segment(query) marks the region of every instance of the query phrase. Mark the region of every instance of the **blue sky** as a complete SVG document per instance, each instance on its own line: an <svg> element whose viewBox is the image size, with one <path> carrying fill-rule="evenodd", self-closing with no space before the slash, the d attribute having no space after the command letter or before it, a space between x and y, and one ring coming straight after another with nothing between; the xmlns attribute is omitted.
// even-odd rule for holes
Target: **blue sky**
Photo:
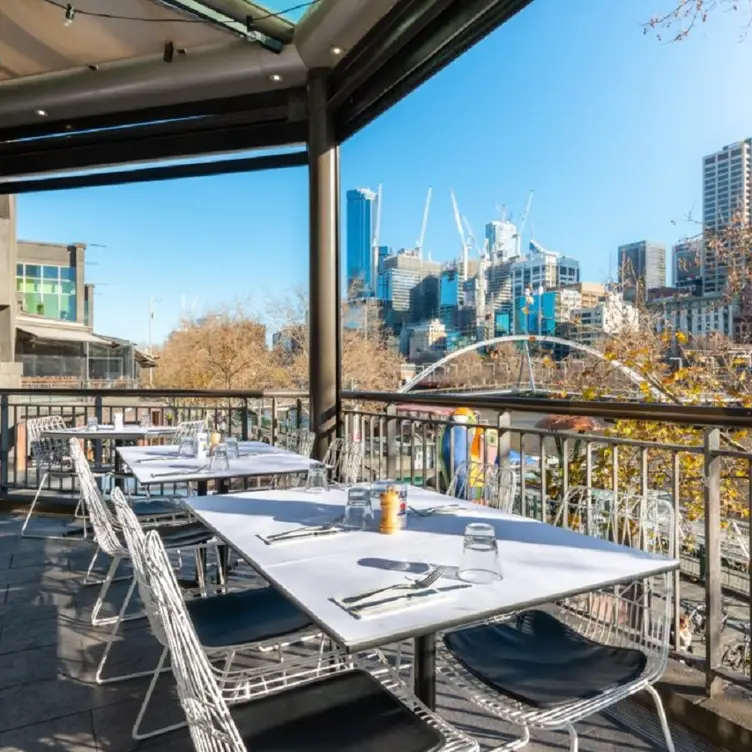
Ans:
<svg viewBox="0 0 752 752"><path fill-rule="evenodd" d="M580 258L584 280L603 280L614 267L618 244L646 238L670 244L697 229L685 219L689 212L701 218L701 156L752 134L752 99L749 95L749 72L752 68L752 39L740 40L747 18L737 13L716 13L685 42L669 45L643 33L642 22L672 4L672 0L536 0L527 9L342 147L342 189L383 184L382 243L409 247L418 236L427 186L433 184L433 200L426 241L436 260L449 259L459 253L459 239L451 216L450 189L479 237L500 204L521 213L530 188L536 190L527 230L544 246ZM163 338L179 320L182 297L196 312L240 300L262 311L270 294L307 284L307 177L304 168L284 171L20 196L18 234L23 239L100 244L89 251L88 280L101 284L96 299L96 329L102 333L147 340L149 296L156 298L155 340Z"/></svg>

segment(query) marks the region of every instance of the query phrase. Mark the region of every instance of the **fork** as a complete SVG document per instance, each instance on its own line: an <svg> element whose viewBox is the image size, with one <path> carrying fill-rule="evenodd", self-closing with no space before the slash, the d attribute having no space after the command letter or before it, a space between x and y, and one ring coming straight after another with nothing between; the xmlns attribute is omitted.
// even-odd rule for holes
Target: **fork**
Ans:
<svg viewBox="0 0 752 752"><path fill-rule="evenodd" d="M328 531L333 529L344 520L344 516L341 515L331 521L320 525L308 526L303 526L279 533L271 535L266 538L269 541L281 540L289 536L294 536L300 533L307 532L314 534Z"/></svg>
<svg viewBox="0 0 752 752"><path fill-rule="evenodd" d="M393 590L419 590L430 587L447 571L447 566L439 566L419 580L410 583L393 585L381 588L354 596L344 598L340 601L346 605L353 605L363 600L368 599L381 593Z"/></svg>
<svg viewBox="0 0 752 752"><path fill-rule="evenodd" d="M450 504L424 509L418 509L414 507L409 507L409 511L410 511L422 517L426 517L446 511L453 511L461 508L461 504Z"/></svg>
<svg viewBox="0 0 752 752"><path fill-rule="evenodd" d="M150 478L167 477L198 474L203 472L208 469L209 465L207 464L199 468L183 469L176 469L171 471L155 473L151 474Z"/></svg>

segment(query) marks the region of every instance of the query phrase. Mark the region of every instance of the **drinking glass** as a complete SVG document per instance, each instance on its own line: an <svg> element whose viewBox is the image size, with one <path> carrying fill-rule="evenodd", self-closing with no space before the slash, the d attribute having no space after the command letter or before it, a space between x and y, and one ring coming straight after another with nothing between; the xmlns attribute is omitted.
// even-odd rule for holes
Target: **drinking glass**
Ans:
<svg viewBox="0 0 752 752"><path fill-rule="evenodd" d="M310 467L308 472L305 490L311 493L319 493L328 490L329 487L326 466L322 463L313 463Z"/></svg>
<svg viewBox="0 0 752 752"><path fill-rule="evenodd" d="M461 580L476 584L485 584L494 582L502 579L495 533L493 526L483 523L471 523L466 526L464 537L462 560L458 575Z"/></svg>
<svg viewBox="0 0 752 752"><path fill-rule="evenodd" d="M98 420L96 416L92 416L87 419L87 431L96 431L98 428Z"/></svg>
<svg viewBox="0 0 752 752"><path fill-rule="evenodd" d="M218 471L228 470L230 465L228 453L226 445L222 444L217 444L214 448L209 465L211 470L220 470Z"/></svg>
<svg viewBox="0 0 752 752"><path fill-rule="evenodd" d="M237 439L232 437L226 437L224 444L227 450L227 454L229 459L234 459L239 457L239 444Z"/></svg>
<svg viewBox="0 0 752 752"><path fill-rule="evenodd" d="M374 516L371 501L371 493L369 487L359 486L348 488L348 494L343 523L344 527L354 530L369 530L373 525L373 520Z"/></svg>
<svg viewBox="0 0 752 752"><path fill-rule="evenodd" d="M188 436L186 436L181 439L178 452L178 457L196 457L197 449L195 438Z"/></svg>

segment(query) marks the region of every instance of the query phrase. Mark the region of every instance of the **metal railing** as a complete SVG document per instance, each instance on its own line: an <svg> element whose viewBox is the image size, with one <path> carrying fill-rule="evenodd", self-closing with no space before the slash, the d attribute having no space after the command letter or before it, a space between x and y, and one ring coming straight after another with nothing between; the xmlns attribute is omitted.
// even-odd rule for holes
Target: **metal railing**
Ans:
<svg viewBox="0 0 752 752"><path fill-rule="evenodd" d="M519 474L515 512L550 524L568 489L577 486L614 493L663 494L673 502L677 520L677 540L682 541L681 571L676 572L673 639L675 654L705 670L707 693L715 693L723 680L752 690L752 667L734 671L722 664L723 642L734 629L723 632L722 612L731 601L731 615L741 624L752 621L749 559L752 543L749 521L752 510L752 455L738 439L740 430L752 428L752 410L737 408L560 400L469 395L375 393L345 391L339 420L339 434L363 441L362 479L401 479L445 492L449 473L441 469L472 455L467 434L450 430L458 424L430 408L471 407L481 418L476 428L486 455L490 448ZM0 391L0 493L36 487L24 440L24 423L29 418L53 413L62 415L70 424L84 424L90 415L108 423L114 412L124 412L126 422L137 422L147 412L155 425L204 418L240 439L259 438L273 444L284 442L286 433L308 425L308 395L302 392L105 389L55 389L55 402L36 403L39 394L50 395L50 389ZM628 420L685 426L686 430L675 442L643 440L608 433L584 434L541 429L524 417L547 414L597 417L604 421ZM682 652L680 616L690 610L701 626L705 655ZM726 493L733 490L736 503L729 505ZM50 483L50 490L71 491L67 488Z"/></svg>

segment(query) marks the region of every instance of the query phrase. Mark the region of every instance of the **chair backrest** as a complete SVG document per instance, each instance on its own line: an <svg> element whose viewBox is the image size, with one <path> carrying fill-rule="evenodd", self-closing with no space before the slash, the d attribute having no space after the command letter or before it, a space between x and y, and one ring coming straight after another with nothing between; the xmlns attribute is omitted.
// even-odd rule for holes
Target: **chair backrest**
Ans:
<svg viewBox="0 0 752 752"><path fill-rule="evenodd" d="M206 419L201 420L185 421L179 423L176 430L172 435L171 442L172 445L179 445L184 438L194 438L202 431L206 429Z"/></svg>
<svg viewBox="0 0 752 752"><path fill-rule="evenodd" d="M78 439L72 438L69 441L70 452L82 494L87 513L91 521L96 541L105 553L111 556L121 556L127 553L117 535L115 521L100 492Z"/></svg>
<svg viewBox="0 0 752 752"><path fill-rule="evenodd" d="M517 482L517 474L511 469L485 463L469 461L461 463L458 467L452 479L447 493L451 496L498 509L505 512L512 512L516 496Z"/></svg>
<svg viewBox="0 0 752 752"><path fill-rule="evenodd" d="M198 752L245 752L245 747L217 684L212 668L201 645L187 611L161 538L154 530L145 535L143 550L144 571L162 633L170 650L172 671L176 681L179 699L185 713L194 745Z"/></svg>
<svg viewBox="0 0 752 752"><path fill-rule="evenodd" d="M296 450L297 453L305 457L310 457L312 453L315 441L315 433L301 429Z"/></svg>
<svg viewBox="0 0 752 752"><path fill-rule="evenodd" d="M70 459L66 438L49 436L46 432L51 431L66 430L67 426L61 415L49 415L35 418L31 418L26 421L27 438L32 459L36 468L62 466L63 462Z"/></svg>
<svg viewBox="0 0 752 752"><path fill-rule="evenodd" d="M331 443L328 448L323 462L332 468L332 479L347 484L353 484L358 481L363 457L363 442L350 439L336 438Z"/></svg>
<svg viewBox="0 0 752 752"><path fill-rule="evenodd" d="M630 583L606 588L600 591L570 598L562 602L568 625L589 638L608 645L638 648L648 657L648 674L659 677L667 664L670 639L674 577L669 572ZM676 534L673 508L670 502L654 494L642 495L614 493L610 490L576 487L569 490L553 524L564 526L564 512L567 516L566 526L577 532L651 553L671 557L675 555Z"/></svg>
<svg viewBox="0 0 752 752"><path fill-rule="evenodd" d="M161 622L157 614L157 607L153 597L148 577L147 567L144 557L144 548L146 536L136 515L120 489L116 487L112 492L111 496L119 524L122 530L138 586L140 597L150 624L156 637L166 647L167 641L161 626Z"/></svg>

